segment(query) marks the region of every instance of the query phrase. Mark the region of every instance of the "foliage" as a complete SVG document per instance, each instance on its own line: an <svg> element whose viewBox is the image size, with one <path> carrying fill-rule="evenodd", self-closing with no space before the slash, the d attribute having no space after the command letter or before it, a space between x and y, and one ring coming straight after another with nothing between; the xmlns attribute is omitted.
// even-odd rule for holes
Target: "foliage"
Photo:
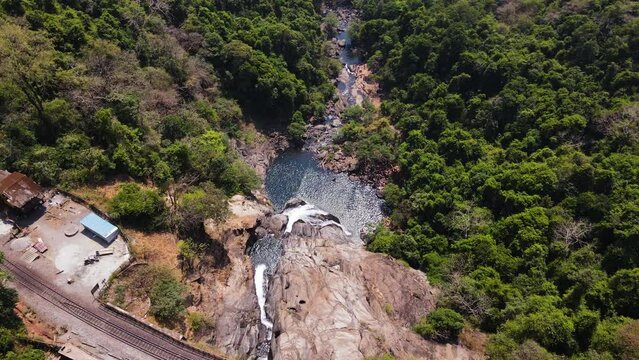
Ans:
<svg viewBox="0 0 639 360"><path fill-rule="evenodd" d="M390 354L383 354L381 355L365 357L364 360L395 360L395 357Z"/></svg>
<svg viewBox="0 0 639 360"><path fill-rule="evenodd" d="M622 328L631 322L631 319L622 317L612 317L602 321L596 328L591 339L591 345L592 349L600 353L610 353L614 355L618 355L624 350L619 333Z"/></svg>
<svg viewBox="0 0 639 360"><path fill-rule="evenodd" d="M637 319L637 282L638 256L639 145L637 91L639 21L631 1L621 0L580 4L560 2L471 2L464 0L416 2L355 0L354 5L362 11L362 21L351 27L354 43L363 54L385 94L379 113L351 107L342 113L346 123L335 140L375 172L382 168L398 168L383 192L391 211L391 223L376 230L367 248L388 254L426 272L432 282L443 284L441 306L455 310L476 326L493 334L487 350L493 359L574 357L578 359L620 358L617 340L621 316Z"/></svg>
<svg viewBox="0 0 639 360"><path fill-rule="evenodd" d="M156 190L150 189L145 189L135 183L125 183L120 189L116 195L109 203L109 213L116 219L133 226L137 226L147 230L156 229L164 225L165 218L167 213L163 198Z"/></svg>
<svg viewBox="0 0 639 360"><path fill-rule="evenodd" d="M419 320L413 327L416 332L425 338L427 338L441 342L455 342L464 326L464 321L463 316L453 310L440 307L428 314L428 316Z"/></svg>
<svg viewBox="0 0 639 360"><path fill-rule="evenodd" d="M238 162L235 150L228 145L226 135L235 136L246 114L274 120L276 124L291 122L291 134L298 139L303 130L298 114L305 118L322 115L325 100L334 94L328 75L334 67L321 50L330 28L322 31L319 4L309 0L299 0L277 4L264 0L254 3L190 1L153 2L121 1L94 2L53 0L24 2L4 1L0 7L0 152L0 167L24 172L43 184L72 188L103 181L122 174L164 189L196 176L198 182L212 181L227 192L249 192L259 186L257 176ZM214 140L221 140L225 147L208 147Z"/></svg>
<svg viewBox="0 0 639 360"><path fill-rule="evenodd" d="M169 323L174 321L183 314L186 308L184 296L186 289L174 276L167 272L161 272L154 280L153 284L150 290L149 297L151 301L151 306L150 311L159 321Z"/></svg>
<svg viewBox="0 0 639 360"><path fill-rule="evenodd" d="M293 119L289 125L287 129L288 132L296 145L302 145L304 140L305 130L305 122L301 113L297 112L293 115Z"/></svg>
<svg viewBox="0 0 639 360"><path fill-rule="evenodd" d="M179 198L178 209L176 216L176 223L181 233L185 234L189 234L203 227L204 220L209 219L219 222L225 219L228 214L228 205L226 196L222 191L210 183L204 183L199 187L191 188ZM189 247L184 249L191 249Z"/></svg>
<svg viewBox="0 0 639 360"><path fill-rule="evenodd" d="M207 244L197 242L189 238L185 240L179 240L177 244L179 254L184 262L188 268L192 268L195 261L203 255L207 249Z"/></svg>
<svg viewBox="0 0 639 360"><path fill-rule="evenodd" d="M635 318L639 318L639 309L637 309L637 305L639 302L639 268L635 268L631 270L627 269L619 270L610 280L610 287L612 292L612 296L615 301L615 307L618 314Z"/></svg>
<svg viewBox="0 0 639 360"><path fill-rule="evenodd" d="M27 349L22 349L17 352L11 351L6 354L5 357L6 360L44 360L46 355L44 351L37 349L29 348L25 348Z"/></svg>
<svg viewBox="0 0 639 360"><path fill-rule="evenodd" d="M193 312L189 312L187 316L188 321L192 331L197 332L210 328L212 325L211 321L203 314L199 312L195 311Z"/></svg>
<svg viewBox="0 0 639 360"><path fill-rule="evenodd" d="M373 173L387 169L396 160L396 152L394 147L396 140L396 132L390 122L385 118L380 118L375 115L375 108L369 103L365 103L364 106L352 106L347 108L343 111L342 118L346 123L337 134L334 141L341 144L348 154L356 155L360 161L359 162L360 171L367 173Z"/></svg>
<svg viewBox="0 0 639 360"><path fill-rule="evenodd" d="M45 353L40 350L20 346L20 339L25 333L24 327L21 320L14 311L18 298L16 290L5 286L5 279L9 276L0 269L0 356L3 359L28 360L45 360ZM1 264L5 256L0 251L0 262Z"/></svg>

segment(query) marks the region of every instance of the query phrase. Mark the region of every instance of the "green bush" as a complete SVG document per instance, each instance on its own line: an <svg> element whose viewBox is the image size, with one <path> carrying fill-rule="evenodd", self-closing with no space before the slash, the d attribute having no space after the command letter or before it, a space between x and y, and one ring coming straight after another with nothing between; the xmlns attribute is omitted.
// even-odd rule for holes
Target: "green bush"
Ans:
<svg viewBox="0 0 639 360"><path fill-rule="evenodd" d="M528 339L532 339L549 350L555 352L566 354L572 353L576 348L576 344L573 336L575 329L572 319L566 315L562 310L549 306L546 306L538 311L525 315L521 315L512 320L506 322L501 329L506 334L520 343Z"/></svg>
<svg viewBox="0 0 639 360"><path fill-rule="evenodd" d="M366 357L365 356L364 360L395 360L395 357L390 354L383 354L381 355L372 356Z"/></svg>
<svg viewBox="0 0 639 360"><path fill-rule="evenodd" d="M186 288L174 277L168 273L163 272L158 274L157 278L155 279L149 294L151 305L150 311L159 322L169 323L174 321L184 313L185 309L185 298Z"/></svg>
<svg viewBox="0 0 639 360"><path fill-rule="evenodd" d="M612 291L612 297L615 303L615 307L619 315L629 316L635 318L639 317L639 268L632 269L626 269L618 271L610 280L610 287Z"/></svg>
<svg viewBox="0 0 639 360"><path fill-rule="evenodd" d="M221 175L219 180L220 186L222 186L227 194L250 194L250 192L260 186L260 181L254 169L241 160L234 160L224 170Z"/></svg>
<svg viewBox="0 0 639 360"><path fill-rule="evenodd" d="M289 135L295 144L302 145L304 141L305 129L305 122L301 113L298 111L293 114L292 120L289 125L287 129Z"/></svg>
<svg viewBox="0 0 639 360"><path fill-rule="evenodd" d="M113 218L126 224L148 230L152 230L160 228L164 226L167 213L163 198L157 190L151 189L144 189L137 184L133 183L127 183L122 186L117 194L109 203L109 213Z"/></svg>
<svg viewBox="0 0 639 360"><path fill-rule="evenodd" d="M218 189L211 183L204 183L197 187L190 188L178 201L178 206L176 216L174 220L178 228L183 235L188 236L197 231L203 229L203 222L209 218L217 222L223 221L229 215L227 198L222 190Z"/></svg>
<svg viewBox="0 0 639 360"><path fill-rule="evenodd" d="M0 354L3 354L9 351L13 348L15 339L15 335L13 330L8 329L1 327L0 328Z"/></svg>
<svg viewBox="0 0 639 360"><path fill-rule="evenodd" d="M205 315L200 312L190 312L187 317L188 321L193 332L198 332L206 329L211 327L212 325L211 321Z"/></svg>
<svg viewBox="0 0 639 360"><path fill-rule="evenodd" d="M600 353L610 353L616 356L620 354L623 348L618 332L626 325L632 321L631 319L624 317L611 317L600 322L597 326L592 336L591 343L591 349L592 349Z"/></svg>
<svg viewBox="0 0 639 360"><path fill-rule="evenodd" d="M44 351L38 349L28 348L15 352L11 351L5 355L4 360L44 360L46 355Z"/></svg>
<svg viewBox="0 0 639 360"><path fill-rule="evenodd" d="M419 320L413 327L414 331L421 335L422 337L440 342L456 342L460 333L464 326L464 320L463 316L453 310L445 308L438 308L432 312L426 317Z"/></svg>

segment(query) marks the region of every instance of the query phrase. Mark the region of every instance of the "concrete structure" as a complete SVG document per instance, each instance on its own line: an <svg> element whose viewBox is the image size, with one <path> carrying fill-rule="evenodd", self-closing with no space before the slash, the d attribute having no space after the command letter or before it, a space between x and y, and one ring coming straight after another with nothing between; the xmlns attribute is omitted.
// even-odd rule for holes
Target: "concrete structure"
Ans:
<svg viewBox="0 0 639 360"><path fill-rule="evenodd" d="M100 359L89 354L83 350L73 344L67 343L59 350L58 354L62 356L63 359L74 360L98 360Z"/></svg>
<svg viewBox="0 0 639 360"><path fill-rule="evenodd" d="M32 180L25 175L20 173L11 173L0 169L0 200L12 209L17 210L24 213L28 212L42 203L43 194L44 190Z"/></svg>
<svg viewBox="0 0 639 360"><path fill-rule="evenodd" d="M108 243L112 243L117 237L119 233L118 228L114 225L103 219L94 213L90 213L90 214L83 218L80 223L89 231L97 235L102 239Z"/></svg>
<svg viewBox="0 0 639 360"><path fill-rule="evenodd" d="M127 263L130 257L127 245L122 236L118 236L110 244L89 230L78 232L73 232L69 235L65 234L65 229L74 226L81 229L80 221L92 213L90 209L61 194L56 194L43 204L44 213L36 210L17 220L15 225L23 231L16 238L10 241L11 225L0 222L0 249L8 260L32 266L34 270L46 279L49 284L72 291L77 298L85 297L93 301L91 290L98 284L101 289L113 273ZM90 255L95 257L96 251L108 250L113 254L106 256L100 256L97 262L87 265L83 263ZM41 254L32 247L41 240L48 250ZM67 283L70 278L72 283ZM30 253L33 249L35 254Z"/></svg>

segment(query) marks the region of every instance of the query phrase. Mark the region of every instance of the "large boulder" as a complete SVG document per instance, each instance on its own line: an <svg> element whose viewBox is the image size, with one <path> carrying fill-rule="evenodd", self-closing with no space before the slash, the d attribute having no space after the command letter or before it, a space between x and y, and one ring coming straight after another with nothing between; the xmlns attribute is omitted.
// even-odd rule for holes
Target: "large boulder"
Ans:
<svg viewBox="0 0 639 360"><path fill-rule="evenodd" d="M431 287L423 273L405 267L387 256L368 252L359 244L322 237L308 237L300 235L284 238L284 252L271 283L268 300L275 326L272 350L274 359L294 360L309 359L360 359L389 352L400 359L416 358L427 359L481 359L481 354L474 353L458 345L443 345L424 340L409 329L421 317L426 315L435 307L436 289Z"/></svg>
<svg viewBox="0 0 639 360"><path fill-rule="evenodd" d="M285 203L284 207L284 211L288 209L295 208L308 204L303 199L296 197L295 197L290 199Z"/></svg>

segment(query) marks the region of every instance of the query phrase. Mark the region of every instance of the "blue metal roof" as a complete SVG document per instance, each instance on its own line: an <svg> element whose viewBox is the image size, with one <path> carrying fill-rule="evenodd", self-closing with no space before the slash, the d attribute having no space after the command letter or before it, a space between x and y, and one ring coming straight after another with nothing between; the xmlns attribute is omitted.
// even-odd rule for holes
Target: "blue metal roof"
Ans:
<svg viewBox="0 0 639 360"><path fill-rule="evenodd" d="M87 229L93 232L98 235L105 240L114 240L109 238L119 229L114 225L105 220L94 213L90 213L90 214L83 218L80 223Z"/></svg>

